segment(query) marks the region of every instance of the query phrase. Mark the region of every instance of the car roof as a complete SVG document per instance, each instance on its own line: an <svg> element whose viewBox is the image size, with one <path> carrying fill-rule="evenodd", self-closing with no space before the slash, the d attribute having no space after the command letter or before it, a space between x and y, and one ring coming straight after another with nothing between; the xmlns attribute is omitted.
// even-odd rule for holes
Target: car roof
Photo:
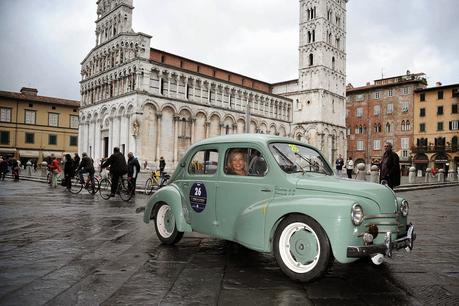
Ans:
<svg viewBox="0 0 459 306"><path fill-rule="evenodd" d="M306 146L311 147L310 145L296 141L290 138L280 136L265 134L246 133L244 134L235 134L219 136L209 138L201 140L195 143L193 147L210 144L217 144L230 143L245 142L256 143L265 145L266 143L275 142L284 142L295 143Z"/></svg>

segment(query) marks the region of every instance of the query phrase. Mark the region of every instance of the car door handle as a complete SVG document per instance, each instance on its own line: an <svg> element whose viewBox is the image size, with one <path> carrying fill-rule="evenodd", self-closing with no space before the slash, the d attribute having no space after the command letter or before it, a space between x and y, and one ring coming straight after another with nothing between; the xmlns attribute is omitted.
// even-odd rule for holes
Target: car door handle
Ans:
<svg viewBox="0 0 459 306"><path fill-rule="evenodd" d="M262 192L272 192L272 190L270 189L261 189Z"/></svg>

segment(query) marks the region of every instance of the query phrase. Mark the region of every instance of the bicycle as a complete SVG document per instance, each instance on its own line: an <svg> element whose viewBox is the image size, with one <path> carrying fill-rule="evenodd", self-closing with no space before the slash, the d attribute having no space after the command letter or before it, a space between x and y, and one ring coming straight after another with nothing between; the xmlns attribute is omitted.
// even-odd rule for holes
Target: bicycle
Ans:
<svg viewBox="0 0 459 306"><path fill-rule="evenodd" d="M133 194L133 189L130 185L128 179L123 176L121 177L120 177L118 181L118 185L116 190L116 194L119 194L122 200L127 202L132 198ZM106 200L108 200L111 196L111 190L112 182L110 178L103 178L100 182L99 192L102 198Z"/></svg>
<svg viewBox="0 0 459 306"><path fill-rule="evenodd" d="M145 184L145 194L148 195L152 194L154 190L155 191L167 185L169 178L170 180L170 175L167 174L167 172L157 173L160 171L152 171L151 173L151 177L147 179L146 183Z"/></svg>
<svg viewBox="0 0 459 306"><path fill-rule="evenodd" d="M100 187L100 180L94 174L94 183L90 182L90 177L88 173L83 174L84 178L85 176L83 183L81 183L78 173L71 180L70 188L67 189L71 192L71 193L76 194L80 193L83 188L87 190L89 194L95 194L99 191Z"/></svg>

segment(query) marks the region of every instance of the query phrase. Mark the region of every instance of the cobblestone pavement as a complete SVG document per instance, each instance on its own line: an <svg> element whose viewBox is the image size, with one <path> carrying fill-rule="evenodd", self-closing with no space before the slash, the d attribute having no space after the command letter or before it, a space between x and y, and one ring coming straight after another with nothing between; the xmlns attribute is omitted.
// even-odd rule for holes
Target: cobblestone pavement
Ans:
<svg viewBox="0 0 459 306"><path fill-rule="evenodd" d="M186 235L179 244L173 247L162 246L157 239L152 224L147 225L142 222L142 214L135 214L136 208L145 205L147 197L138 194L135 200L127 203L115 198L107 201L84 192L73 196L61 188L53 189L42 183L32 181L0 182L0 305L254 305L459 305L459 239L455 231L459 227L458 186L402 192L411 204L411 219L416 226L418 238L411 254L397 253L382 266L374 266L366 259L347 265L335 264L323 278L310 284L293 283L281 272L272 256L252 251L233 243L197 235Z"/></svg>

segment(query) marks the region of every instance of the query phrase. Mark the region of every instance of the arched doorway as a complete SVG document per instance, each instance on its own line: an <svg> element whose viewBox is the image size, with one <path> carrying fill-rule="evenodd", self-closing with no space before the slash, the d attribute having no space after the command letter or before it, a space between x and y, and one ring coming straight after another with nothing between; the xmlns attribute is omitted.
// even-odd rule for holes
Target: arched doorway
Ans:
<svg viewBox="0 0 459 306"><path fill-rule="evenodd" d="M422 171L422 176L424 176L429 162L429 160L426 154L422 153L417 153L413 160L413 163L416 169L416 172L421 171Z"/></svg>
<svg viewBox="0 0 459 306"><path fill-rule="evenodd" d="M432 156L432 160L434 163L434 167L438 169L444 169L445 171L445 173L447 173L449 164L449 159L448 155L444 152L440 152Z"/></svg>

